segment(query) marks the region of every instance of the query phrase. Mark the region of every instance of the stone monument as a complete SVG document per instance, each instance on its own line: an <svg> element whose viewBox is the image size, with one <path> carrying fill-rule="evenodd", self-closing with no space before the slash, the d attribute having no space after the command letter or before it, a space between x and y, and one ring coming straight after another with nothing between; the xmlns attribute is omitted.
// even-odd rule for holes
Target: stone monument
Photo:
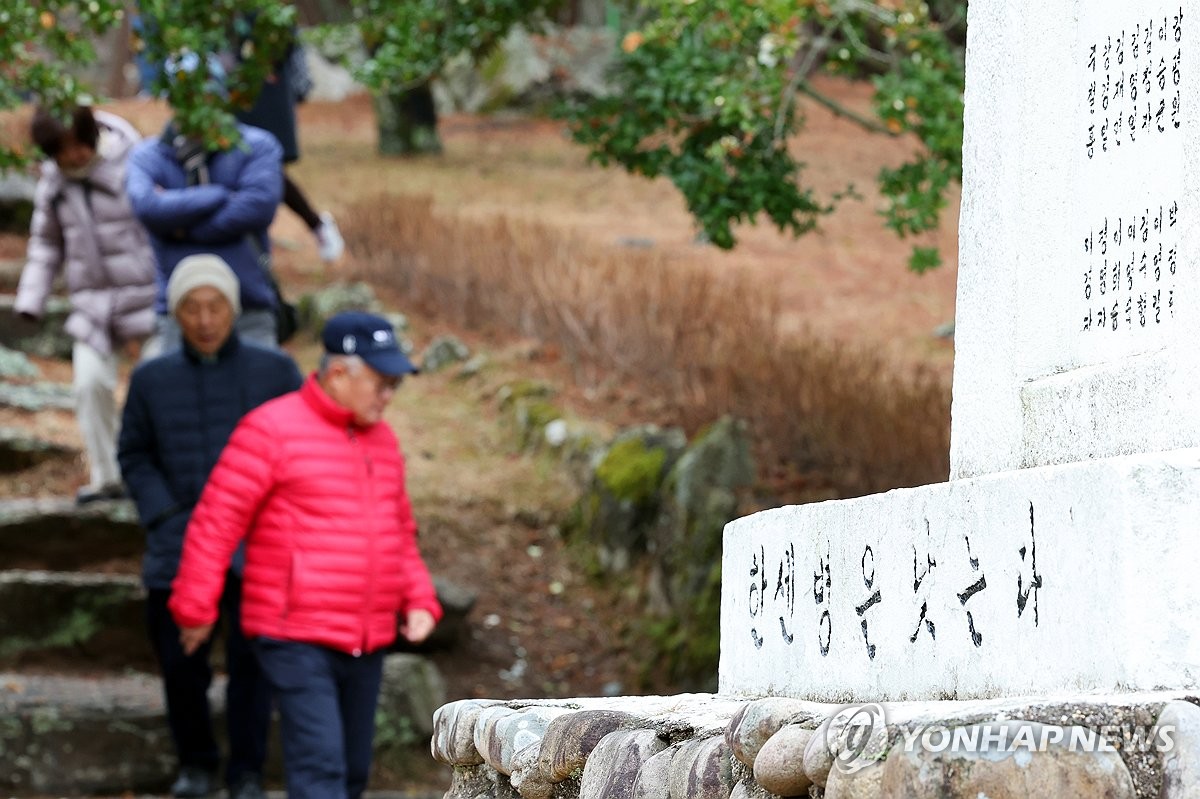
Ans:
<svg viewBox="0 0 1200 799"><path fill-rule="evenodd" d="M1200 687L1200 432L1200 330L1192 320L1200 307L1200 235L1194 217L1200 202L1200 75L1191 66L1200 27L1180 0L972 0L969 7L966 116L950 478L946 483L853 499L774 509L731 522L724 533L719 695L450 704L438 711L434 756L457 767L450 797L684 798L790 796L1019 796L1200 797L1200 708L1189 701ZM873 744L848 748L843 704L866 712ZM1107 749L1087 737L1111 722L1150 738ZM968 743L964 751L912 746L920 729ZM1022 755L1009 746L1016 731L1042 740Z"/></svg>
<svg viewBox="0 0 1200 799"><path fill-rule="evenodd" d="M1200 83L1183 55L1196 39L1179 3L1092 0L1032 6L1014 1L971 4L950 482L853 500L777 509L734 522L726 528L723 573L721 692L800 695L831 700L983 697L1051 692L1197 687L1200 676L1200 598L1188 555L1200 552L1200 448L1200 416L1190 399L1200 397L1200 330L1189 320L1200 305L1200 237L1192 210L1200 204L1200 148L1196 144Z"/></svg>

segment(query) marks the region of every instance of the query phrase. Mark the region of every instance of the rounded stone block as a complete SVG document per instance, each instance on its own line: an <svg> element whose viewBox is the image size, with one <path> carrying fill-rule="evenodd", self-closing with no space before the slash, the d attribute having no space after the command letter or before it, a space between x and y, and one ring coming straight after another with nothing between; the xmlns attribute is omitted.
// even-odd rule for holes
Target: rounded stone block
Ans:
<svg viewBox="0 0 1200 799"><path fill-rule="evenodd" d="M731 720L724 735L734 757L749 767L753 767L755 758L762 747L783 725L793 720L798 715L807 715L811 703L785 698L772 697L746 702Z"/></svg>
<svg viewBox="0 0 1200 799"><path fill-rule="evenodd" d="M1163 753L1163 779L1161 799L1182 799L1200 796L1200 707L1186 701L1175 701L1167 704L1161 713L1157 722L1158 729L1165 734L1168 730L1172 741L1171 749Z"/></svg>
<svg viewBox="0 0 1200 799"><path fill-rule="evenodd" d="M804 769L804 754L814 734L812 730L805 729L795 724L785 724L762 745L753 764L753 774L756 782L769 792L785 797L805 796L813 782Z"/></svg>
<svg viewBox="0 0 1200 799"><path fill-rule="evenodd" d="M523 799L550 799L555 785L539 767L539 755L542 741L537 741L516 752L513 756L511 766L510 784Z"/></svg>
<svg viewBox="0 0 1200 799"><path fill-rule="evenodd" d="M431 742L431 746L435 759L452 766L475 766L484 762L475 740L477 724L483 712L489 708L496 707L500 704L489 700L460 700L446 704L434 714L434 731Z"/></svg>
<svg viewBox="0 0 1200 799"><path fill-rule="evenodd" d="M605 735L594 747L585 764L579 790L579 799L632 799L640 769L652 757L663 751L668 744L652 730L618 730Z"/></svg>
<svg viewBox="0 0 1200 799"><path fill-rule="evenodd" d="M518 711L502 706L493 706L482 709L475 722L473 730L473 739L474 747L485 762L494 769L498 770L496 764L502 761L502 743L494 728L502 718L515 715Z"/></svg>
<svg viewBox="0 0 1200 799"><path fill-rule="evenodd" d="M882 799L881 785L883 773L882 764L876 764L851 774L835 768L830 771L826 784L824 799Z"/></svg>
<svg viewBox="0 0 1200 799"><path fill-rule="evenodd" d="M834 762L834 756L827 743L829 726L834 717L830 717L825 720L814 732L807 744L803 754L803 770L810 780L816 785L825 786Z"/></svg>
<svg viewBox="0 0 1200 799"><path fill-rule="evenodd" d="M567 713L554 719L546 728L540 755L542 771L554 782L561 781L583 769L589 755L602 738L614 731L637 723L637 717L625 712L606 710L586 710Z"/></svg>
<svg viewBox="0 0 1200 799"><path fill-rule="evenodd" d="M775 796L766 791L754 781L750 779L741 779L734 787L730 795L729 799L775 799Z"/></svg>
<svg viewBox="0 0 1200 799"><path fill-rule="evenodd" d="M434 712L434 730L431 740L431 751L434 759L445 764L453 766L470 766L482 763L483 759L475 745L474 738L475 724L483 710L491 705L484 701L466 699L447 703Z"/></svg>
<svg viewBox="0 0 1200 799"><path fill-rule="evenodd" d="M648 758L639 770L635 780L632 795L634 799L662 799L669 796L669 780L674 759L681 747L677 743Z"/></svg>
<svg viewBox="0 0 1200 799"><path fill-rule="evenodd" d="M981 743L967 747L954 746L934 752L926 746L896 747L884 762L879 795L895 799L914 798L936 795L945 799L977 799L981 794L993 799L1058 799L1062 797L1089 797L1093 799L1132 799L1136 796L1130 774L1117 751L1096 746L1064 746L1046 735L1047 725L1023 721L1008 721L963 726L964 737ZM1083 739L1096 734L1083 728L1067 727L1064 731L1064 740ZM1020 744L1022 740L1040 742L1036 746Z"/></svg>
<svg viewBox="0 0 1200 799"><path fill-rule="evenodd" d="M732 791L735 781L732 772L732 756L723 735L711 738L689 741L682 745L671 764L668 782L668 799L726 799Z"/></svg>
<svg viewBox="0 0 1200 799"><path fill-rule="evenodd" d="M505 713L483 714L479 724L483 726L486 746L479 749L485 761L500 773L507 775L512 774L514 756L527 747L540 742L550 721L557 716L569 712L561 708L539 707ZM478 747L479 740L477 724L476 742Z"/></svg>

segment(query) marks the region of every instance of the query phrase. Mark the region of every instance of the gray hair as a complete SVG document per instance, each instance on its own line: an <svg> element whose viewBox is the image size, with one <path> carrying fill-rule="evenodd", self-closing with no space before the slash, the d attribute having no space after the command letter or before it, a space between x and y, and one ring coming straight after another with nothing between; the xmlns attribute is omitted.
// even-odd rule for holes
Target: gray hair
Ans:
<svg viewBox="0 0 1200 799"><path fill-rule="evenodd" d="M324 353L321 358L317 372L318 378L322 379L326 377L329 369L335 364L340 363L345 364L349 372L356 373L366 364L359 355L348 354Z"/></svg>

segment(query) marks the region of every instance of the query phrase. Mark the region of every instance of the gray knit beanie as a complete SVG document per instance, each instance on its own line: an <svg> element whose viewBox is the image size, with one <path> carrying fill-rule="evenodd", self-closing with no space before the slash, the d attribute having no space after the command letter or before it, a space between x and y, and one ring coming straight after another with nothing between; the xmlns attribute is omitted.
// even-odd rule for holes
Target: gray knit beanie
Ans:
<svg viewBox="0 0 1200 799"><path fill-rule="evenodd" d="M241 313L240 298L240 286L237 276L225 261L217 255L205 253L188 256L180 261L170 276L167 287L167 298L169 313L174 316L179 303L188 292L200 286L210 286L217 289L227 298L233 309L235 316Z"/></svg>

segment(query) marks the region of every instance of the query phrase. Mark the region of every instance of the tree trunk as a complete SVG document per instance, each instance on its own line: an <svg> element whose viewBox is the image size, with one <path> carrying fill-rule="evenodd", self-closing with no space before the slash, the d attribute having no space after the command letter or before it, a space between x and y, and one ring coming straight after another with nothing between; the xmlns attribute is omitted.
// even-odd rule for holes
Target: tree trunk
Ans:
<svg viewBox="0 0 1200 799"><path fill-rule="evenodd" d="M406 155L442 152L442 147L437 130L437 115L430 86L426 84L412 89L374 95L378 132L378 150L381 155Z"/></svg>

